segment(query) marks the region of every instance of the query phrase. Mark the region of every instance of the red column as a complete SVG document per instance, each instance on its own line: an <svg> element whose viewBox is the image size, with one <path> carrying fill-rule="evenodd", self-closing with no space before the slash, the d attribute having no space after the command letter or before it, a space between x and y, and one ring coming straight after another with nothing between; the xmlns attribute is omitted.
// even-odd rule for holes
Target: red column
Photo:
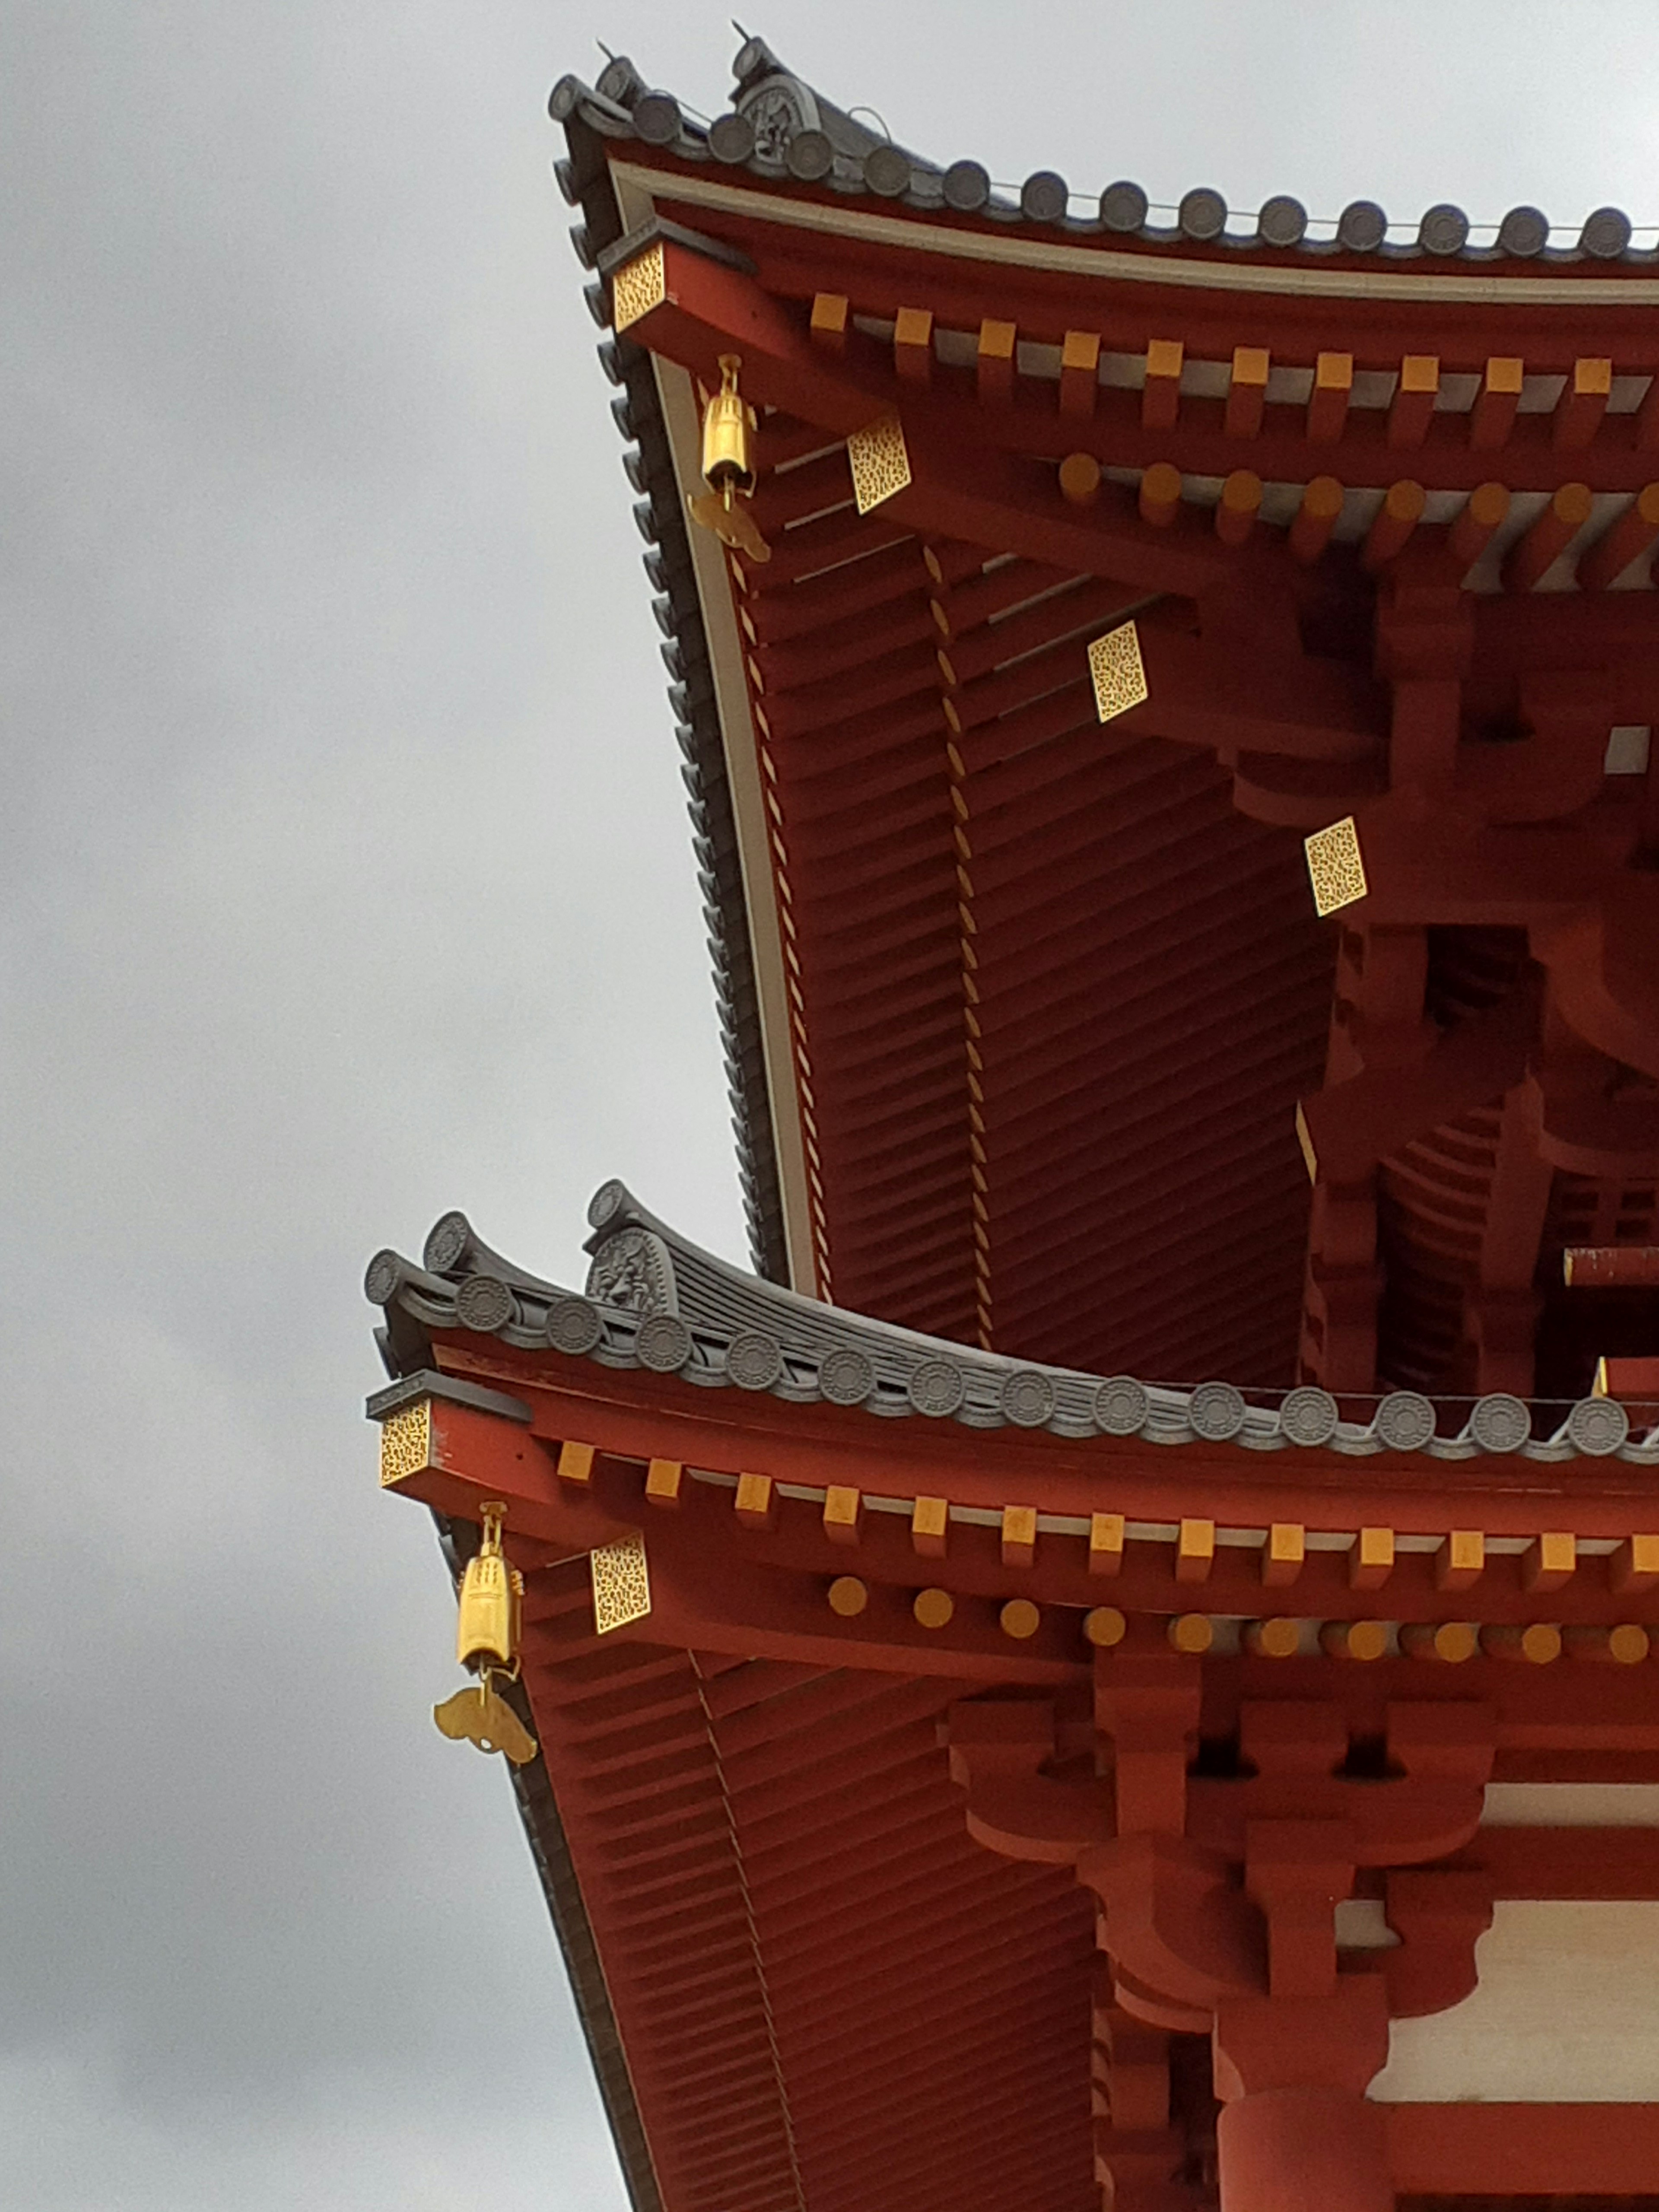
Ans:
<svg viewBox="0 0 1659 2212"><path fill-rule="evenodd" d="M1395 2199L1389 2174L1382 2109L1366 2101L1364 2087L1388 2059L1388 2001L1380 1975L1342 1977L1332 1996L1310 1998L1247 1996L1224 2002L1217 2008L1213 2040L1216 2090L1225 2102L1217 2127L1221 2212L1393 2212Z"/></svg>
<svg viewBox="0 0 1659 2212"><path fill-rule="evenodd" d="M1382 2109L1352 2090L1334 2087L1289 2087L1249 2094L1224 2107L1218 2124L1221 2212L1393 2212L1395 2199L1387 2169Z"/></svg>

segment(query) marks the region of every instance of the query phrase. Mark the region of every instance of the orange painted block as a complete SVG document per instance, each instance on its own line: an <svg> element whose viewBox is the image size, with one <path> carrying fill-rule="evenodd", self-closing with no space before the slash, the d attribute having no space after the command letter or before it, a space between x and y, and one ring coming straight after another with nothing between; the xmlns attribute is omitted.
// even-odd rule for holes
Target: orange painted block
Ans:
<svg viewBox="0 0 1659 2212"><path fill-rule="evenodd" d="M896 369L902 378L915 382L929 381L933 365L933 315L930 310L900 307L895 319L894 351Z"/></svg>
<svg viewBox="0 0 1659 2212"><path fill-rule="evenodd" d="M1283 1587L1294 1582L1301 1573L1305 1559L1305 1529L1301 1524L1277 1523L1271 1525L1262 1558L1262 1582L1269 1587Z"/></svg>
<svg viewBox="0 0 1659 2212"><path fill-rule="evenodd" d="M1093 414L1098 391L1098 368L1101 343L1098 334L1091 331L1066 331L1062 345L1060 384L1060 410L1062 415L1085 418Z"/></svg>
<svg viewBox="0 0 1659 2212"><path fill-rule="evenodd" d="M1340 438L1346 426L1352 386L1353 363L1351 353L1321 352L1316 358L1313 387L1308 404L1306 434L1311 443L1336 443Z"/></svg>
<svg viewBox="0 0 1659 2212"><path fill-rule="evenodd" d="M1212 1519L1186 1518L1180 1522L1176 1559L1176 1578L1179 1583L1194 1583L1207 1581L1213 1567L1215 1547L1215 1524Z"/></svg>
<svg viewBox="0 0 1659 2212"><path fill-rule="evenodd" d="M919 1498L909 1510L909 1540L912 1552L920 1553L923 1559L943 1559L951 1528L951 1510L943 1498Z"/></svg>
<svg viewBox="0 0 1659 2212"><path fill-rule="evenodd" d="M1471 1587L1486 1570L1486 1541L1483 1531L1454 1530L1449 1534L1436 1555L1436 1587L1443 1592L1454 1592Z"/></svg>
<svg viewBox="0 0 1659 2212"><path fill-rule="evenodd" d="M1577 1537L1570 1533L1549 1532L1542 1533L1522 1559L1522 1587L1530 1593L1546 1593L1564 1587L1576 1571L1577 1561Z"/></svg>
<svg viewBox="0 0 1659 2212"><path fill-rule="evenodd" d="M1355 1589L1372 1589L1381 1587L1392 1574L1395 1562L1395 1535L1392 1528L1370 1527L1359 1529L1358 1540L1350 1554L1349 1584Z"/></svg>
<svg viewBox="0 0 1659 2212"><path fill-rule="evenodd" d="M1232 547L1243 544L1252 532L1261 501L1263 488L1261 477L1253 471L1241 470L1231 471L1224 481L1214 518L1216 533L1221 542Z"/></svg>
<svg viewBox="0 0 1659 2212"><path fill-rule="evenodd" d="M1143 428L1166 429L1174 427L1179 410L1180 383L1184 357L1184 346L1182 341L1154 339L1147 347L1141 416Z"/></svg>
<svg viewBox="0 0 1659 2212"><path fill-rule="evenodd" d="M774 1483L769 1476L744 1473L739 1476L734 1498L735 1515L740 1526L749 1528L766 1528L771 1525L775 1508Z"/></svg>
<svg viewBox="0 0 1659 2212"><path fill-rule="evenodd" d="M586 1484L590 1481L597 1448L592 1444L573 1441L567 1441L562 1444L556 1466L557 1477L562 1481L575 1484Z"/></svg>
<svg viewBox="0 0 1659 2212"><path fill-rule="evenodd" d="M830 1541L847 1546L856 1545L859 1540L862 1507L861 1493L855 1486L831 1485L826 1490L823 1522L824 1534Z"/></svg>
<svg viewBox="0 0 1659 2212"><path fill-rule="evenodd" d="M1097 1512L1091 1514L1089 1542L1089 1571L1095 1575L1115 1576L1121 1571L1124 1557L1126 1518L1122 1514Z"/></svg>
<svg viewBox="0 0 1659 2212"><path fill-rule="evenodd" d="M1227 436L1252 437L1258 433L1263 418L1266 387L1270 370L1270 356L1267 348L1237 347L1233 353L1224 425Z"/></svg>
<svg viewBox="0 0 1659 2212"><path fill-rule="evenodd" d="M1659 1534L1638 1534L1629 1537L1611 1558L1610 1584L1616 1595L1631 1595L1643 1592L1659 1585Z"/></svg>
<svg viewBox="0 0 1659 2212"><path fill-rule="evenodd" d="M1028 1567L1033 1565L1037 1534L1037 1515L1036 1507L1010 1506L1004 1509L1001 1524L1001 1556L1005 1565Z"/></svg>
<svg viewBox="0 0 1659 2212"><path fill-rule="evenodd" d="M849 320L849 302L845 295L820 293L814 296L810 324L811 336L815 344L828 351L838 353L844 351Z"/></svg>
<svg viewBox="0 0 1659 2212"><path fill-rule="evenodd" d="M981 324L977 351L977 390L980 401L1007 402L1012 397L1017 353L1017 326L1012 321L986 318Z"/></svg>
<svg viewBox="0 0 1659 2212"><path fill-rule="evenodd" d="M661 1508L676 1508L680 1504L684 1473L682 1463L667 1459L653 1458L648 1463L645 1489L647 1502Z"/></svg>

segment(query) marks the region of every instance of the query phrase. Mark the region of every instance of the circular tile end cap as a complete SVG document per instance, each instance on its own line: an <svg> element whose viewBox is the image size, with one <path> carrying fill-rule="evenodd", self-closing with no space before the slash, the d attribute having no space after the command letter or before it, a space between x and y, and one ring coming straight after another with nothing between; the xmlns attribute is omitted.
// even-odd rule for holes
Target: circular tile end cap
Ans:
<svg viewBox="0 0 1659 2212"><path fill-rule="evenodd" d="M1580 1454L1589 1456L1604 1456L1617 1452L1628 1438L1631 1425L1627 1411L1618 1400L1592 1396L1578 1401L1570 1411L1565 1425L1568 1438Z"/></svg>
<svg viewBox="0 0 1659 2212"><path fill-rule="evenodd" d="M1069 192L1066 180L1054 171L1037 171L1028 177L1020 189L1020 210L1028 221L1043 222L1057 222L1064 216L1067 209Z"/></svg>
<svg viewBox="0 0 1659 2212"><path fill-rule="evenodd" d="M1418 241L1426 252L1441 258L1458 254L1468 241L1469 222L1463 210L1451 204L1439 204L1427 210L1420 220Z"/></svg>
<svg viewBox="0 0 1659 2212"><path fill-rule="evenodd" d="M991 184L988 173L981 163L969 159L953 162L945 173L942 184L943 197L946 205L959 212L975 212L984 208L990 198Z"/></svg>
<svg viewBox="0 0 1659 2212"><path fill-rule="evenodd" d="M875 1386L875 1376L871 1362L862 1352L847 1346L834 1348L823 1357L819 1364L818 1382L820 1395L830 1402L844 1407L863 1405Z"/></svg>
<svg viewBox="0 0 1659 2212"><path fill-rule="evenodd" d="M717 161L728 165L739 165L748 161L753 154L756 142L753 125L747 117L733 112L720 116L708 128L708 143L710 152Z"/></svg>
<svg viewBox="0 0 1659 2212"><path fill-rule="evenodd" d="M945 1418L955 1413L962 1405L964 1386L962 1371L949 1360L939 1358L923 1362L908 1378L908 1398L915 1411L931 1418Z"/></svg>
<svg viewBox="0 0 1659 2212"><path fill-rule="evenodd" d="M1584 252L1596 258L1616 258L1626 250L1631 240L1632 228L1629 217L1618 208L1606 207L1596 210L1587 218L1581 233L1580 246Z"/></svg>
<svg viewBox="0 0 1659 2212"><path fill-rule="evenodd" d="M678 1316L663 1312L647 1317L639 1326L635 1340L635 1355L641 1365L657 1373L677 1372L690 1358L692 1346L690 1329Z"/></svg>
<svg viewBox="0 0 1659 2212"><path fill-rule="evenodd" d="M1534 207L1524 205L1511 209L1503 219L1498 229L1498 244L1510 257L1529 258L1541 252L1548 243L1549 222L1542 212Z"/></svg>
<svg viewBox="0 0 1659 2212"><path fill-rule="evenodd" d="M572 1296L557 1299L549 1306L544 1329L550 1346L572 1356L583 1356L595 1349L603 1334L601 1319L595 1305L586 1297Z"/></svg>
<svg viewBox="0 0 1659 2212"><path fill-rule="evenodd" d="M1198 242L1210 242L1221 236L1226 226L1227 205L1224 195L1211 188L1195 188L1184 195L1179 205L1178 221L1182 234Z"/></svg>
<svg viewBox="0 0 1659 2212"><path fill-rule="evenodd" d="M789 141L786 155L786 161L791 173L801 181L819 182L830 174L834 166L834 148L827 135L821 131L808 129L796 133Z"/></svg>
<svg viewBox="0 0 1659 2212"><path fill-rule="evenodd" d="M1235 1387L1226 1382L1211 1382L1200 1385L1191 1394L1188 1412L1188 1421L1196 1435L1210 1441L1228 1441L1237 1436L1245 1420L1246 1407L1242 1395Z"/></svg>
<svg viewBox="0 0 1659 2212"><path fill-rule="evenodd" d="M1028 1428L1041 1427L1053 1417L1056 1401L1054 1388L1050 1377L1037 1370L1024 1370L1006 1376L1000 1388L1000 1402L1004 1417L1012 1425Z"/></svg>
<svg viewBox="0 0 1659 2212"><path fill-rule="evenodd" d="M1263 244L1285 250L1299 245L1305 234L1308 219L1306 210L1300 202L1289 195L1276 195L1267 202L1258 212L1257 232Z"/></svg>
<svg viewBox="0 0 1659 2212"><path fill-rule="evenodd" d="M463 1326L479 1334L493 1334L514 1317L517 1305L509 1286L501 1279L484 1273L475 1273L464 1279L456 1294L456 1316Z"/></svg>
<svg viewBox="0 0 1659 2212"><path fill-rule="evenodd" d="M1520 1449L1529 1438L1531 1428L1530 1410L1522 1400L1509 1393L1489 1393L1478 1399L1469 1418L1469 1433L1484 1450L1494 1453L1510 1453Z"/></svg>
<svg viewBox="0 0 1659 2212"><path fill-rule="evenodd" d="M1401 1451L1420 1450L1435 1434L1436 1418L1433 1405L1427 1398L1413 1391L1400 1390L1385 1395L1378 1407L1373 1425L1375 1433L1389 1449Z"/></svg>
<svg viewBox="0 0 1659 2212"><path fill-rule="evenodd" d="M648 144L661 146L670 144L678 135L681 126L681 111L677 100L668 92L654 90L642 94L632 110L634 130L640 139Z"/></svg>
<svg viewBox="0 0 1659 2212"><path fill-rule="evenodd" d="M1118 1376L1101 1382L1095 1395L1094 1416L1097 1426L1106 1434L1122 1437L1137 1434L1145 1425L1150 1410L1150 1400L1146 1387L1132 1376Z"/></svg>
<svg viewBox="0 0 1659 2212"><path fill-rule="evenodd" d="M782 1376L784 1363L782 1346L775 1337L757 1328L738 1331L728 1342L725 1368L729 1380L738 1387L753 1392L770 1389Z"/></svg>
<svg viewBox="0 0 1659 2212"><path fill-rule="evenodd" d="M1334 1434L1340 1418L1337 1402L1330 1394L1316 1386L1300 1386L1288 1393L1280 1408L1280 1431L1291 1443L1307 1448L1326 1444Z"/></svg>
<svg viewBox="0 0 1659 2212"><path fill-rule="evenodd" d="M1387 216L1382 207L1375 202L1361 200L1349 204L1339 219L1337 228L1338 244L1349 252L1365 253L1379 251L1387 236Z"/></svg>
<svg viewBox="0 0 1659 2212"><path fill-rule="evenodd" d="M865 157L863 167L864 180L868 189L880 197L898 198L908 189L911 179L911 166L908 157L897 147L885 143L874 147Z"/></svg>
<svg viewBox="0 0 1659 2212"><path fill-rule="evenodd" d="M464 1213L453 1210L441 1216L428 1232L422 1249L422 1263L428 1272L438 1273L447 1273L459 1266L471 1239L471 1225Z"/></svg>
<svg viewBox="0 0 1659 2212"><path fill-rule="evenodd" d="M1148 197L1142 186L1127 179L1114 182L1102 191L1099 206L1100 218L1105 228L1121 234L1139 232L1146 224L1149 208Z"/></svg>
<svg viewBox="0 0 1659 2212"><path fill-rule="evenodd" d="M586 1218L590 1227L597 1230L605 1225L621 1212L626 1203L628 1195L625 1186L619 1179L612 1178L601 1184L594 1193L588 1204Z"/></svg>
<svg viewBox="0 0 1659 2212"><path fill-rule="evenodd" d="M404 1278L404 1265L398 1255L387 1248L375 1254L368 1264L364 1275L364 1292L368 1303L385 1308L395 1297Z"/></svg>

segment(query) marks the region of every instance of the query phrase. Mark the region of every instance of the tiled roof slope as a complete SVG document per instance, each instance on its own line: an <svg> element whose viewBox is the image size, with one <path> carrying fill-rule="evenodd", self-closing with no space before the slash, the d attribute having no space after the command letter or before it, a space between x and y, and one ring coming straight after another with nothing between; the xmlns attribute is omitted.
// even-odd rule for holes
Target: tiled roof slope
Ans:
<svg viewBox="0 0 1659 2212"><path fill-rule="evenodd" d="M1401 1390L1382 1395L1365 1421L1344 1419L1335 1399L1318 1388L1246 1395L1220 1381L1184 1390L1017 1361L830 1307L744 1273L674 1233L615 1181L603 1185L589 1207L593 1259L583 1295L520 1270L482 1243L462 1213L445 1214L427 1237L422 1267L387 1249L368 1269L366 1294L412 1334L403 1365L426 1367L425 1332L461 1327L525 1351L550 1348L613 1367L644 1368L696 1383L860 1408L875 1417L948 1420L975 1430L1045 1430L1061 1438L1139 1436L1156 1444L1231 1443L1257 1452L1322 1446L1352 1457L1409 1450L1449 1461L1499 1453L1544 1462L1609 1455L1640 1466L1659 1465L1659 1428L1636 1439L1618 1402L1592 1396L1570 1407L1529 1405L1504 1392L1451 1402Z"/></svg>
<svg viewBox="0 0 1659 2212"><path fill-rule="evenodd" d="M555 120L668 150L678 160L745 169L755 176L993 224L1022 224L1075 238L1330 260L1353 259L1380 264L1412 261L1650 266L1659 262L1659 244L1636 246L1629 216L1613 206L1595 210L1574 234L1562 235L1535 207L1515 207L1496 225L1474 226L1462 210L1446 202L1431 206L1403 239L1376 202L1358 199L1344 210L1330 237L1311 235L1309 215L1297 199L1277 194L1242 222L1220 192L1206 186L1187 191L1170 222L1158 222L1144 188L1126 179L1111 182L1075 213L1079 197L1055 171L1037 170L1016 189L995 185L982 163L964 158L943 167L912 154L837 107L788 70L761 38L747 38L735 58L732 108L707 125L690 114L670 92L651 88L626 58L612 59L592 88L569 75L555 85L549 106ZM1475 243L1476 228L1492 234Z"/></svg>

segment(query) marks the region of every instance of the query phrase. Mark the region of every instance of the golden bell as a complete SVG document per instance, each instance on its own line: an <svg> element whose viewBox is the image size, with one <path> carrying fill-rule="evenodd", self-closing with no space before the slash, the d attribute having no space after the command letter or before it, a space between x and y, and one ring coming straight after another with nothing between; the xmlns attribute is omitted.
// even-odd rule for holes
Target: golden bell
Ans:
<svg viewBox="0 0 1659 2212"><path fill-rule="evenodd" d="M756 486L749 441L757 418L738 392L737 380L741 357L726 354L720 357L721 388L709 398L703 416L702 462L704 478L728 506L733 491L748 497Z"/></svg>
<svg viewBox="0 0 1659 2212"><path fill-rule="evenodd" d="M467 1564L460 1586L456 1654L460 1663L511 1666L516 1652L516 1618L519 1608L518 1577L511 1571L501 1551L501 1527L505 1508L493 1504L483 1507L481 1548Z"/></svg>

